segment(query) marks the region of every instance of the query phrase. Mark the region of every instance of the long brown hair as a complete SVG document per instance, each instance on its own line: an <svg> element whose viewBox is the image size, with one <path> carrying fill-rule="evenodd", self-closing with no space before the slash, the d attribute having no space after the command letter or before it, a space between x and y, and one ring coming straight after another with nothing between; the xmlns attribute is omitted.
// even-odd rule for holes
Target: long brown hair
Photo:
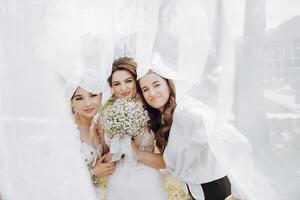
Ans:
<svg viewBox="0 0 300 200"><path fill-rule="evenodd" d="M150 124L151 128L155 133L156 145L159 149L162 153L163 152L167 144L171 127L173 122L173 114L175 110L177 104L176 103L176 91L174 83L171 79L167 79L161 76L162 78L166 80L168 86L170 91L170 95L168 100L166 104L164 105L163 110L162 112L150 106L145 100L140 87L140 84L138 84L138 92L142 98L143 101L149 114L150 120Z"/></svg>

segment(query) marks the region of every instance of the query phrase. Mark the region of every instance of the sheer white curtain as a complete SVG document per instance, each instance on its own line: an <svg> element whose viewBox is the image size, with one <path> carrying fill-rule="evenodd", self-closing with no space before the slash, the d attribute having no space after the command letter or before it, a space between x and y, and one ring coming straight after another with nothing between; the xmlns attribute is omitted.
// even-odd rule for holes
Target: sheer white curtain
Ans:
<svg viewBox="0 0 300 200"><path fill-rule="evenodd" d="M89 174L85 167L80 155L80 143L76 137L77 131L74 127L70 113L69 105L65 98L65 94L58 71L62 74L66 74L77 67L81 67L78 37L80 30L76 24L76 17L79 11L76 1L71 4L60 1L4 1L0 0L0 22L1 26L0 37L1 45L0 50L1 54L0 79L1 90L0 119L1 163L0 169L1 173L1 195L3 199L95 199L96 197L89 179Z"/></svg>
<svg viewBox="0 0 300 200"><path fill-rule="evenodd" d="M298 199L299 193L295 188L300 187L299 177L300 161L295 158L299 156L299 150L294 144L299 142L299 87L294 83L299 83L299 66L298 58L299 54L298 50L299 36L296 36L300 31L298 27L300 11L299 6L299 2L295 1L284 2L280 1L270 1L245 1L244 10L244 31L237 46L238 50L237 59L236 91L235 98L235 122L237 127L246 135L253 146L254 157L261 176L264 176L267 184L275 190L279 199ZM288 14L285 10L289 10Z"/></svg>
<svg viewBox="0 0 300 200"><path fill-rule="evenodd" d="M237 2L232 0L192 0L188 1L178 0L169 1L165 0L119 0L57 1L10 1L0 0L0 7L0 92L0 158L0 186L4 199L18 199L18 194L33 199L54 199L87 197L91 194L88 181L84 183L86 175L82 168L70 118L68 103L64 98L64 93L60 77L67 79L76 68L88 67L96 69L99 73L99 81L106 85L106 80L110 72L113 59L123 56L133 57L139 62L138 73L143 74L151 62L154 54L159 54L164 65L160 70L177 74L176 81L179 95L188 94L213 108L218 114L217 129L219 122L227 121L236 126L252 145L254 169L253 174L253 187L247 183L249 177L239 176L235 180L240 188L252 199L297 199L299 195L300 178L299 147L299 107L300 47L299 28L300 3L295 0L284 2L277 0L272 1L250 0ZM244 169L238 168L240 174L251 173L248 165ZM236 153L234 148L230 148L225 154ZM108 86L105 95L110 96ZM80 195L75 194L80 190Z"/></svg>
<svg viewBox="0 0 300 200"><path fill-rule="evenodd" d="M238 129L249 141L252 146L252 156L253 166L247 165L242 152L236 153L240 148L232 149L220 146L215 146L215 152L219 152L220 159L225 158L231 154L235 154L241 158L239 166L233 172L236 176L237 187L247 194L249 199L296 199L299 195L296 188L300 186L299 177L300 164L298 159L299 153L296 144L299 140L299 79L299 35L299 28L295 28L299 23L300 10L298 2L292 1L283 3L279 1L243 1L238 3L234 1L161 1L158 19L154 17L142 30L148 33L156 33L156 37L150 37L141 30L137 30L137 35L141 34L136 44L143 47L137 49L137 55L144 55L137 58L139 62L139 74L145 73L148 69L147 65L154 52L159 54L163 63L160 70L170 74L170 69L177 74L175 78L178 94L187 93L212 107L218 114L216 125L216 130L220 122L227 121L235 125ZM288 14L280 8L279 4L292 12ZM284 184L288 188L283 188ZM276 20L277 26L274 26Z"/></svg>

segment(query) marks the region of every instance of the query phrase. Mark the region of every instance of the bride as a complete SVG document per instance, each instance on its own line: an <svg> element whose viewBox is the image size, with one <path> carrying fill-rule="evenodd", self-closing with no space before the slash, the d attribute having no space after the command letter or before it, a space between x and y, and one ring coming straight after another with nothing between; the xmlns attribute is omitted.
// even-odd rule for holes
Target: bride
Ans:
<svg viewBox="0 0 300 200"><path fill-rule="evenodd" d="M161 173L156 169L145 165L141 163L136 163L136 165L126 165L126 157L117 162L117 166L115 171L108 179L107 200L141 200L139 199L148 200L166 200L167 196L164 190L163 182ZM113 97L107 102L112 102L115 98L135 99L139 102L139 98L137 94L136 79L136 70L137 64L132 58L123 57L114 61L111 74L108 80L110 86L113 92ZM151 153L154 151L154 135L152 131L148 129L135 138L135 142L139 149Z"/></svg>

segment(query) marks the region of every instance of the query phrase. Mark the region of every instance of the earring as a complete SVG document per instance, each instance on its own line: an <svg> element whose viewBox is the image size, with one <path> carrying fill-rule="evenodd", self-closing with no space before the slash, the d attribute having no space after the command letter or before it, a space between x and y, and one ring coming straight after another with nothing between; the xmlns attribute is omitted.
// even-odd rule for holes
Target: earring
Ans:
<svg viewBox="0 0 300 200"><path fill-rule="evenodd" d="M72 110L73 114L78 115L78 113L76 109L72 107Z"/></svg>
<svg viewBox="0 0 300 200"><path fill-rule="evenodd" d="M161 119L161 124L164 125L165 121L164 122L165 118L164 114L162 114Z"/></svg>

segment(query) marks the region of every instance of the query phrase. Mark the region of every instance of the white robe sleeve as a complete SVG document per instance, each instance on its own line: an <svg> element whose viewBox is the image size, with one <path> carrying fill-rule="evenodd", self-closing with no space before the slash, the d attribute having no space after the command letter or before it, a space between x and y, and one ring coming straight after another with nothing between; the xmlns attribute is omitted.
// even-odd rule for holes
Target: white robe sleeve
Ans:
<svg viewBox="0 0 300 200"><path fill-rule="evenodd" d="M205 156L206 152L208 148L208 139L205 128L202 118L201 113L197 110L188 109L181 112L181 110L174 115L172 128L171 128L169 140L167 147L164 154L164 158L168 169L170 169L172 175L186 182L199 182L200 180L197 175L194 174L199 172L198 166L201 165L202 161ZM169 157L170 154L174 154L172 155Z"/></svg>
<svg viewBox="0 0 300 200"><path fill-rule="evenodd" d="M185 182L192 184L199 184L209 182L221 178L227 174L233 187L233 191L238 197L250 196L247 194L248 188L252 188L251 173L252 169L251 150L251 146L245 137L238 132L234 127L227 123L217 123L217 119L214 112L204 105L192 102L193 103L187 103L183 106L176 108L173 119L173 124L170 133L168 144L164 153L164 158L167 167L171 173L169 173Z"/></svg>

